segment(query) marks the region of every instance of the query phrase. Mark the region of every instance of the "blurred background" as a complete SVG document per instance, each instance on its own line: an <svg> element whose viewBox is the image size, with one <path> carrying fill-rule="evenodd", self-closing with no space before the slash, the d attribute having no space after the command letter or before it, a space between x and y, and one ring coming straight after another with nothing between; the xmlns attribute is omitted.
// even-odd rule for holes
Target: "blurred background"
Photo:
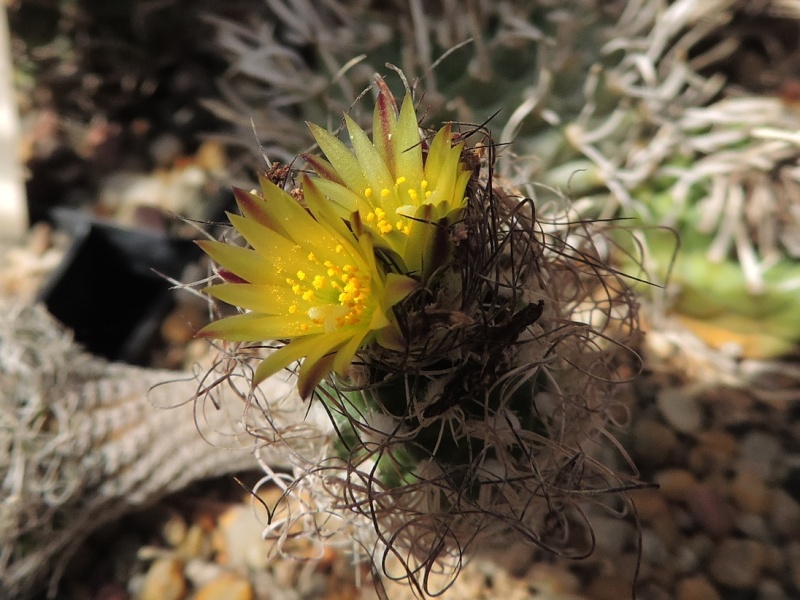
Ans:
<svg viewBox="0 0 800 600"><path fill-rule="evenodd" d="M800 109L800 2L792 0L541 0L537 1L309 0L6 0L7 38L0 124L2 128L0 296L19 307L42 303L91 355L142 369L185 372L208 357L207 343L192 336L209 319L205 301L170 289L173 283L199 280L209 274L191 239L220 233L217 224L233 206L230 186L252 187L258 173L276 161L299 169L298 153L314 149L307 120L336 129L347 111L366 126L370 121L373 76L381 73L398 95L404 91L401 72L415 91L423 123L435 127L444 120L488 125L499 150L496 175L552 218L617 219L625 233L609 242L607 259L629 275L641 301L643 373L621 391L626 413L613 433L644 480L661 486L633 493L638 514L592 516L598 550L586 560L570 562L528 547L511 549L496 561L474 560L445 597L615 600L630 597L635 574L637 599L786 600L800 596ZM241 461L196 474L180 491L165 485L133 503L121 498L101 529L85 525L54 594L61 599L376 598L371 572L337 546L293 548L295 558L272 558L246 492L232 481L234 471L250 486L258 479L258 464L243 475ZM2 493L7 542L21 513L12 505L8 475ZM0 555L0 573L11 573L25 539L14 537ZM31 568L43 582L58 569L52 552ZM0 463L12 472L12 435L5 435ZM408 589L385 583L389 598L411 597ZM0 353L13 354L15 337L0 338ZM42 597L44 585L33 585L29 597Z"/></svg>

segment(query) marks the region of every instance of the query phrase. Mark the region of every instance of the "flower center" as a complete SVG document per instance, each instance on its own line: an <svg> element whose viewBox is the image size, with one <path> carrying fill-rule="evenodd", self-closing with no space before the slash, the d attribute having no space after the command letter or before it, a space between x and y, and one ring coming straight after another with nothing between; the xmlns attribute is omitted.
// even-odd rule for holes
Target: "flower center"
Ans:
<svg viewBox="0 0 800 600"><path fill-rule="evenodd" d="M311 275L301 270L297 271L295 278L286 278L286 282L291 288L292 292L306 303L314 303L307 311L307 316L314 325L322 325L326 334L342 327L359 323L366 311L370 292L370 278L366 276L353 264L337 264L328 259L321 263L311 252L308 257L310 266L318 273ZM299 301L295 300L289 307L289 312L294 315L300 310ZM309 330L309 325L301 326L302 330ZM336 251L342 253L343 249L339 245Z"/></svg>
<svg viewBox="0 0 800 600"><path fill-rule="evenodd" d="M413 187L407 183L406 177L400 175L391 189L387 188L381 189L379 194L381 206L376 207L364 216L367 223L373 224L380 234L384 236L396 230L404 235L409 236L413 214L420 203L420 199L426 199L433 193L428 189L428 181L422 180L417 187ZM374 195L372 188L366 188L363 193L365 199L373 206L372 199ZM385 210L393 206L397 207L394 211L394 218Z"/></svg>

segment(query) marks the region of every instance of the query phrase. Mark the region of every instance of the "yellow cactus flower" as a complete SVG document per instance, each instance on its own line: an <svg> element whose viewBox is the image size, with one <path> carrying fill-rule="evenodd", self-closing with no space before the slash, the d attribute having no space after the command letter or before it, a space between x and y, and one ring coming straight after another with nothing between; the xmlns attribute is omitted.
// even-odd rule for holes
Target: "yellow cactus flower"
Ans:
<svg viewBox="0 0 800 600"><path fill-rule="evenodd" d="M234 189L241 215L229 214L229 220L251 247L247 248L216 241L198 241L204 251L222 267L220 273L226 282L208 287L204 291L214 297L249 311L208 324L197 336L244 342L288 340L286 345L267 356L255 371L254 385L297 360L304 359L298 375L298 388L302 397L308 397L319 382L331 371L345 375L359 347L374 340L385 346L398 346L403 337L388 315L390 308L410 293L419 284L408 276L385 274L376 262L371 235L363 235L356 239L311 179L305 176L302 181L303 197L308 210L290 195L266 179L261 179L262 195Z"/></svg>
<svg viewBox="0 0 800 600"><path fill-rule="evenodd" d="M327 158L304 155L305 159L321 178L316 183L337 209L340 216L351 223L354 231L370 231L373 235L376 245L393 250L404 263L405 271L425 278L442 262L441 249L446 246L447 232L444 225L458 215L466 204L465 191L471 174L461 159L463 142L453 145L450 124L445 125L434 137L424 158L423 147L426 143L421 136L412 99L407 95L398 113L394 98L383 83L379 81L379 93L373 116L373 141L349 116L345 117L352 151L333 134L315 124L308 124L320 148Z"/></svg>

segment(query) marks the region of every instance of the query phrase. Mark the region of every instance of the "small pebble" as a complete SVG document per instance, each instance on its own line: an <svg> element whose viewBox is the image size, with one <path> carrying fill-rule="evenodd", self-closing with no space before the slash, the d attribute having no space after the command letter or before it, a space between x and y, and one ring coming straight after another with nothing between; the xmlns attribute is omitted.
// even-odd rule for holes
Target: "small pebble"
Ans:
<svg viewBox="0 0 800 600"><path fill-rule="evenodd" d="M658 484L660 492L666 499L674 501L685 501L690 492L697 483L696 477L689 470L673 468L675 469L666 469L657 473L654 477L654 482Z"/></svg>
<svg viewBox="0 0 800 600"><path fill-rule="evenodd" d="M706 484L695 485L687 499L687 506L692 516L702 529L715 537L722 537L729 533L734 524L734 512L732 508L719 493Z"/></svg>
<svg viewBox="0 0 800 600"><path fill-rule="evenodd" d="M264 529L264 523L259 520L252 507L241 504L232 507L219 517L219 530L221 535L219 552L224 558L225 564L235 568L243 568L264 569L268 563L273 543L262 539L262 533Z"/></svg>
<svg viewBox="0 0 800 600"><path fill-rule="evenodd" d="M669 461L678 444L677 435L672 429L656 421L647 419L637 422L633 429L633 449L638 459L644 464L651 466L657 466Z"/></svg>
<svg viewBox="0 0 800 600"><path fill-rule="evenodd" d="M753 431L746 434L740 443L737 470L741 471L750 470L759 475L764 481L771 482L775 472L775 467L784 452L780 439L768 433L760 431Z"/></svg>
<svg viewBox="0 0 800 600"><path fill-rule="evenodd" d="M600 576L591 582L586 590L587 597L591 600L618 600L631 597L632 584L630 580L622 577L614 576Z"/></svg>
<svg viewBox="0 0 800 600"><path fill-rule="evenodd" d="M778 581L771 579L762 579L758 586L757 593L757 600L788 600L788 596Z"/></svg>
<svg viewBox="0 0 800 600"><path fill-rule="evenodd" d="M201 588L194 596L194 600L253 600L254 596L253 589L249 581L243 577L232 573L224 573Z"/></svg>
<svg viewBox="0 0 800 600"><path fill-rule="evenodd" d="M800 559L796 558L791 562L790 570L791 574L791 580L795 588L800 589Z"/></svg>
<svg viewBox="0 0 800 600"><path fill-rule="evenodd" d="M673 560L677 571L681 573L689 573L696 570L700 563L696 551L687 545L680 545L675 549Z"/></svg>
<svg viewBox="0 0 800 600"><path fill-rule="evenodd" d="M186 562L184 569L184 576L195 589L201 588L225 572L225 567L216 562L212 562L202 559L191 559Z"/></svg>
<svg viewBox="0 0 800 600"><path fill-rule="evenodd" d="M597 542L597 547L607 553L613 555L618 555L630 545L635 540L636 532L634 526L630 523L621 519L610 516L598 516L591 519L591 525Z"/></svg>
<svg viewBox="0 0 800 600"><path fill-rule="evenodd" d="M761 541L767 541L771 538L771 533L768 528L766 521L763 516L752 513L741 513L736 517L735 526L738 531L744 534L749 538Z"/></svg>
<svg viewBox="0 0 800 600"><path fill-rule="evenodd" d="M764 545L754 540L730 538L725 538L713 552L709 568L709 572L717 583L735 589L745 589L754 588L758 582L766 562L767 553Z"/></svg>
<svg viewBox="0 0 800 600"><path fill-rule="evenodd" d="M579 580L574 574L562 567L541 562L534 562L532 566L527 574L526 579L533 587L541 592L544 591L551 594L562 594L573 593L578 591L580 584Z"/></svg>
<svg viewBox="0 0 800 600"><path fill-rule="evenodd" d="M657 565L663 565L667 563L670 557L668 548L664 542L656 532L648 527L642 530L642 558Z"/></svg>
<svg viewBox="0 0 800 600"><path fill-rule="evenodd" d="M196 558L206 558L210 557L213 548L209 534L200 524L195 523L191 525L180 545L176 549L177 553L183 558L187 559Z"/></svg>
<svg viewBox="0 0 800 600"><path fill-rule="evenodd" d="M665 514L669 514L670 508L661 490L655 489L638 490L631 496L636 506L636 512L640 520L645 523L648 523L663 516Z"/></svg>
<svg viewBox="0 0 800 600"><path fill-rule="evenodd" d="M176 513L172 513L162 527L162 536L169 545L174 548L178 547L186 537L188 529L188 526L184 518L180 515Z"/></svg>
<svg viewBox="0 0 800 600"><path fill-rule="evenodd" d="M157 560L151 565L143 582L139 595L137 600L181 600L186 597L187 589L186 582L183 575L183 562L169 557Z"/></svg>
<svg viewBox="0 0 800 600"><path fill-rule="evenodd" d="M692 576L679 581L675 589L675 600L720 600L721 596L711 582L703 575Z"/></svg>
<svg viewBox="0 0 800 600"><path fill-rule="evenodd" d="M784 539L797 539L800 535L800 504L789 494L785 490L779 489L774 489L772 497L772 510L769 516L773 529L777 532L778 536Z"/></svg>
<svg viewBox="0 0 800 600"><path fill-rule="evenodd" d="M703 414L695 396L688 394L681 388L664 388L658 393L656 401L659 409L665 420L677 431L688 434L697 432L701 428L703 420Z"/></svg>
<svg viewBox="0 0 800 600"><path fill-rule="evenodd" d="M681 546L683 542L683 538L681 529L673 515L671 510L652 520L649 525L652 529L659 537L664 544L671 550Z"/></svg>
<svg viewBox="0 0 800 600"><path fill-rule="evenodd" d="M702 477L709 473L726 469L732 464L738 447L738 441L733 435L721 430L702 431L696 435L697 443L689 453L688 466L694 474Z"/></svg>
<svg viewBox="0 0 800 600"><path fill-rule="evenodd" d="M711 389L702 395L700 402L707 401L713 411L711 421L719 427L723 427L748 423L752 420L753 408L755 401L747 391L731 387L722 386Z"/></svg>
<svg viewBox="0 0 800 600"><path fill-rule="evenodd" d="M730 489L731 496L735 504L744 511L760 515L765 514L771 506L772 492L767 486L759 475L750 470L746 470L739 473L731 484Z"/></svg>
<svg viewBox="0 0 800 600"><path fill-rule="evenodd" d="M639 584L636 598L643 600L674 600L673 595L668 592L663 585L655 581L646 581ZM621 600L633 599L632 593L627 596L622 598ZM671 583L670 581L669 587L671 587Z"/></svg>

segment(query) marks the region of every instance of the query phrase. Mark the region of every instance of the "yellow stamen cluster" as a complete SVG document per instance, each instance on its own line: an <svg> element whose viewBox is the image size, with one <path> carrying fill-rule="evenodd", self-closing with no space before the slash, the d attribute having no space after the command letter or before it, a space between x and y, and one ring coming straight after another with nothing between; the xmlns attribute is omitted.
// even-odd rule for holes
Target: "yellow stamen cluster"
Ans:
<svg viewBox="0 0 800 600"><path fill-rule="evenodd" d="M394 227L390 224L386 218L386 212L378 207L366 214L366 220L369 224L374 222L379 232L384 235L393 231ZM387 189L382 191L388 191ZM401 230L401 227L397 228Z"/></svg>
<svg viewBox="0 0 800 600"><path fill-rule="evenodd" d="M321 263L311 252L308 257L312 270L324 269L324 273L311 274L299 269L294 276L285 279L293 293L306 303L315 303L307 312L312 325L322 325L327 333L344 326L358 323L365 314L370 294L370 280L356 267L350 264L339 265L328 259ZM296 314L300 309L299 301L295 300L289 307L289 314ZM338 245L335 251L341 255L344 251L343 246ZM310 327L307 323L300 326L306 332Z"/></svg>
<svg viewBox="0 0 800 600"><path fill-rule="evenodd" d="M411 222L407 215L401 213L399 208L395 212L399 218L393 226L387 218L387 212L380 207L376 207L371 211L367 213L365 218L368 223L374 224L380 234L384 236L396 230L404 235L409 236L411 229ZM405 190L410 203L400 208L413 207L419 204L420 193L427 199L433 193L428 189L428 180L422 180L419 185L419 190L409 187ZM407 180L405 176L400 176L396 180L392 190L385 188L381 189L380 196L384 201L393 194L400 204L402 204L402 194L399 189ZM368 200L373 197L373 189L368 187L363 191L363 196Z"/></svg>

